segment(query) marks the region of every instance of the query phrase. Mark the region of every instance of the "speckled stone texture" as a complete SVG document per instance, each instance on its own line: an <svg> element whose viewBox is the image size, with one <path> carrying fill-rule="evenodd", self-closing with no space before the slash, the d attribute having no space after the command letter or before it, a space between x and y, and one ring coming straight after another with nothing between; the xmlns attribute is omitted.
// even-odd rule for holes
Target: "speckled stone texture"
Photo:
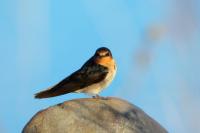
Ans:
<svg viewBox="0 0 200 133"><path fill-rule="evenodd" d="M76 99L59 104L38 112L27 124L24 128L22 132L25 133L167 133L167 131L140 109L132 104L118 98L110 97L106 99L95 99L91 98L81 99Z"/></svg>

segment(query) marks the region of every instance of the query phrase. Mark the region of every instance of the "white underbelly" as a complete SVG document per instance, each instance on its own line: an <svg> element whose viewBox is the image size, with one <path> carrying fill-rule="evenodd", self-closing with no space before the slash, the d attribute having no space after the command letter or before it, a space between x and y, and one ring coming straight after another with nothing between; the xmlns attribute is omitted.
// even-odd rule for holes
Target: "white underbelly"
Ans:
<svg viewBox="0 0 200 133"><path fill-rule="evenodd" d="M80 92L86 93L91 95L95 95L98 94L110 84L115 76L116 72L116 68L115 70L109 72L105 79L102 81L98 83L93 84L80 90L76 91L77 92L79 93Z"/></svg>

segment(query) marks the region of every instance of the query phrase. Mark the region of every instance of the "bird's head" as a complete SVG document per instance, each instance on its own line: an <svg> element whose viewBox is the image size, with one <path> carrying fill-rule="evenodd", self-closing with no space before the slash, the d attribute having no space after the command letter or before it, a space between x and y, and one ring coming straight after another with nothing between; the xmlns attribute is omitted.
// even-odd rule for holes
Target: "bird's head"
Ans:
<svg viewBox="0 0 200 133"><path fill-rule="evenodd" d="M99 64L112 69L115 68L115 62L112 56L112 53L111 52L108 48L104 47L100 47L102 48L98 48L95 53L94 58L95 63Z"/></svg>
<svg viewBox="0 0 200 133"><path fill-rule="evenodd" d="M110 50L109 49L105 47L100 47L102 48L98 48L95 53L95 57L100 58L112 58L112 54Z"/></svg>

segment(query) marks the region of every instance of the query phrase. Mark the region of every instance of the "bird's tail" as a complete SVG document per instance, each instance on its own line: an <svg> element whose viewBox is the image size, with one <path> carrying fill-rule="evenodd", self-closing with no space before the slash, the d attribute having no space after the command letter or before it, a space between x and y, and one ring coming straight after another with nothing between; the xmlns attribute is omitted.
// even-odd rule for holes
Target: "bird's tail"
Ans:
<svg viewBox="0 0 200 133"><path fill-rule="evenodd" d="M48 98L57 96L62 95L67 93L65 91L61 91L63 90L61 89L58 90L53 87L51 87L45 90L35 94L35 98L41 99L42 98Z"/></svg>
<svg viewBox="0 0 200 133"><path fill-rule="evenodd" d="M45 98L52 97L52 95L51 88L49 88L45 90L37 93L35 94L35 98L42 99L40 98Z"/></svg>

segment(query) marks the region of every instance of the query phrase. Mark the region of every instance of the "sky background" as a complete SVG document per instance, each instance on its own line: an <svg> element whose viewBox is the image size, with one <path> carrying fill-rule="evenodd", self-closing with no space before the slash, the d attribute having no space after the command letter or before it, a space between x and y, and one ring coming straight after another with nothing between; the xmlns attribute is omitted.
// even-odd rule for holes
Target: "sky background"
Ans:
<svg viewBox="0 0 200 133"><path fill-rule="evenodd" d="M100 94L104 96L115 96L126 100L136 105L157 121L171 133L200 133L200 61L200 0L75 0L4 0L0 0L0 86L1 95L0 99L0 133L19 133L34 114L40 110L64 101L77 98L88 97L83 94L70 94L49 99L39 100L33 98L35 93L55 84L76 70L80 68L82 64L92 56L97 48L104 46L110 48L119 68L115 79L110 86Z"/></svg>

